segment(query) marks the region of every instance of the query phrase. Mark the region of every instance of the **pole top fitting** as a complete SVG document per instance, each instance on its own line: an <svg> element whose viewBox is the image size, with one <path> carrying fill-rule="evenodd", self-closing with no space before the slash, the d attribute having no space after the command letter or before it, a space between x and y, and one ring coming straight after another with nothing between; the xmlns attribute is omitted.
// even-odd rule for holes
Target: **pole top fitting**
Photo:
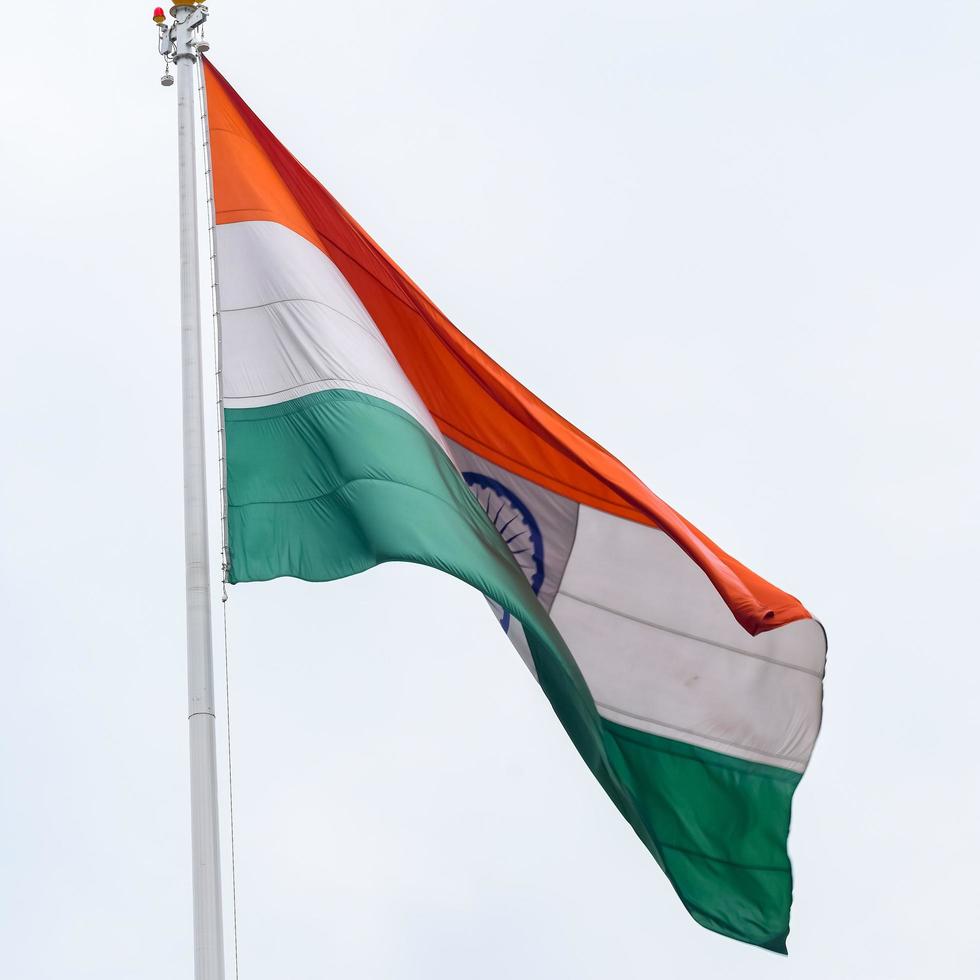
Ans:
<svg viewBox="0 0 980 980"><path fill-rule="evenodd" d="M176 63L186 59L193 63L197 58L199 51L207 50L207 46L201 37L199 29L203 26L208 17L208 8L199 0L175 0L170 12L174 20L169 35L172 45L171 59Z"/></svg>

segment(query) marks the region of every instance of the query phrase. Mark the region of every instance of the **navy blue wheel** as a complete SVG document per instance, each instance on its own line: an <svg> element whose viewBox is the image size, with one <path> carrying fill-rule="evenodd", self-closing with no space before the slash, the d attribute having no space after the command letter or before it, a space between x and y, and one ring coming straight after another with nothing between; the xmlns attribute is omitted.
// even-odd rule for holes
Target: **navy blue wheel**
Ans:
<svg viewBox="0 0 980 980"><path fill-rule="evenodd" d="M527 506L515 492L493 477L473 472L463 472L462 476L475 495L477 500L501 536L524 573L534 593L538 593L544 581L544 553L543 540L538 523ZM502 627L506 632L510 623L510 613L491 600L493 606Z"/></svg>

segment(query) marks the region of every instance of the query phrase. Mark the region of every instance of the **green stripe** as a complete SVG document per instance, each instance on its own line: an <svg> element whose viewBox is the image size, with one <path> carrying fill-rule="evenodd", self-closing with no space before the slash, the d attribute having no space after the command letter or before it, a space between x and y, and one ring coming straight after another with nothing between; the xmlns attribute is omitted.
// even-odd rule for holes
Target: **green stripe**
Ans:
<svg viewBox="0 0 980 980"><path fill-rule="evenodd" d="M711 930L784 953L791 895L791 874L786 848L792 794L800 777L792 772L736 759L601 720L575 661L502 540L441 448L412 417L389 403L358 392L337 388L262 409L226 409L230 581L237 583L291 576L317 582L344 577L388 561L411 561L435 567L467 582L508 610L524 627L540 684L584 760L664 870L694 918Z"/></svg>
<svg viewBox="0 0 980 980"><path fill-rule="evenodd" d="M619 748L621 763L617 768L621 780L656 825L656 839L666 869L693 917L710 929L784 953L793 878L786 848L792 799L800 774L744 760L628 728L603 719L601 725Z"/></svg>

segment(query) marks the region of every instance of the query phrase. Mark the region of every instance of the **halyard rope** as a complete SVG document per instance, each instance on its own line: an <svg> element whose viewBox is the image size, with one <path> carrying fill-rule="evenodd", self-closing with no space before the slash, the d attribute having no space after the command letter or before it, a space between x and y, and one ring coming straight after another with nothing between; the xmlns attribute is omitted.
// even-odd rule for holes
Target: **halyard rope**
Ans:
<svg viewBox="0 0 980 980"><path fill-rule="evenodd" d="M239 979L237 893L234 804L232 761L230 686L227 601L222 600L222 609L224 648L224 656L227 742L230 834L230 849L232 884L233 926L233 940L235 971L235 979Z"/></svg>
<svg viewBox="0 0 980 980"><path fill-rule="evenodd" d="M207 97L203 66L203 57L199 56L196 63L201 111L200 122L205 169L206 204L208 216L209 264L210 268L218 451L218 481L221 545L221 586L225 687L226 733L230 835L230 847L233 921L233 939L235 978L239 980L238 919L232 749L230 679L228 628L228 588L229 556L227 544L227 501L225 435L223 412L222 348L220 316L220 301L216 244L216 221L211 151L207 111Z"/></svg>

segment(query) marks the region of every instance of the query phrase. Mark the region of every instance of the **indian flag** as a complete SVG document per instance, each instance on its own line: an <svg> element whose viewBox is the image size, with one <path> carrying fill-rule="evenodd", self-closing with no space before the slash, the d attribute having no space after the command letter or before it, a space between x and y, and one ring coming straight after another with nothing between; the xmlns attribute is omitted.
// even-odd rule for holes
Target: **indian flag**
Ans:
<svg viewBox="0 0 980 980"><path fill-rule="evenodd" d="M415 561L449 573L480 590L595 777L655 858L694 920L718 933L784 953L793 885L787 845L792 796L810 757L820 725L825 632L798 601L737 562L648 489L629 469L531 393L464 336L261 122L211 64L204 64L216 218L226 437L229 580L235 584L291 576L312 581L336 580L388 561Z"/></svg>

